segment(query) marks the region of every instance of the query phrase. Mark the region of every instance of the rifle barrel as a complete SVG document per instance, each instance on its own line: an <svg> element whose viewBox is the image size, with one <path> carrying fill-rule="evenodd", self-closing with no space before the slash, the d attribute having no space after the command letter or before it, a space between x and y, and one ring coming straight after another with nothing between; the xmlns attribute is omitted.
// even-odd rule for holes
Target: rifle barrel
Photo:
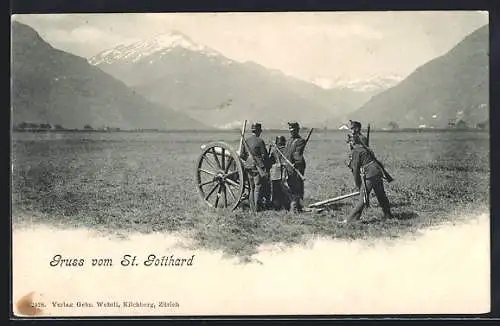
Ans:
<svg viewBox="0 0 500 326"><path fill-rule="evenodd" d="M367 129L367 134L366 138L367 140L367 144L366 144L369 148L370 140L369 142L370 138L370 125L369 123Z"/></svg>
<svg viewBox="0 0 500 326"><path fill-rule="evenodd" d="M306 139L305 143L307 144L314 129L315 128L311 128Z"/></svg>
<svg viewBox="0 0 500 326"><path fill-rule="evenodd" d="M243 124L242 126L241 133L242 135L240 141L238 150L238 154L242 153L243 147L243 140L244 134L246 130L247 120L245 119Z"/></svg>

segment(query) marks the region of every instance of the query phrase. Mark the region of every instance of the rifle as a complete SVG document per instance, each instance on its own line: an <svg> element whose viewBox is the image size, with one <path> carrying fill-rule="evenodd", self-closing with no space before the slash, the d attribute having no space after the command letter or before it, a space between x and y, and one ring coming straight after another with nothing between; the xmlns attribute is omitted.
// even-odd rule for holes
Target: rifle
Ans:
<svg viewBox="0 0 500 326"><path fill-rule="evenodd" d="M347 134L346 141L347 145L348 144L349 151L348 160L347 158L344 162L348 168L352 170L351 163L352 165L352 151L351 153L353 146L352 147L353 141L352 136L351 134Z"/></svg>
<svg viewBox="0 0 500 326"><path fill-rule="evenodd" d="M238 153L239 156L242 152L243 148L243 138L244 138L243 136L240 140L240 141L237 153ZM243 134L245 133L247 122L247 120L245 119L243 124L242 129L241 128Z"/></svg>
<svg viewBox="0 0 500 326"><path fill-rule="evenodd" d="M370 207L370 203L366 181L366 176L364 172L363 171L362 181L364 189L363 194L363 201L366 207Z"/></svg>
<svg viewBox="0 0 500 326"><path fill-rule="evenodd" d="M315 128L311 128L305 141L305 143L304 147L306 146L314 129Z"/></svg>
<svg viewBox="0 0 500 326"><path fill-rule="evenodd" d="M367 140L366 146L369 147L370 131L370 124L368 124L367 131L366 141Z"/></svg>
<svg viewBox="0 0 500 326"><path fill-rule="evenodd" d="M244 147L248 153L248 154L252 159L254 162L258 172L261 177L265 177L266 175L265 171L258 165L254 155L253 154L250 149L249 146L246 141L244 133L245 133L246 120L244 126L245 129L242 128L241 133L241 141L244 146Z"/></svg>
<svg viewBox="0 0 500 326"><path fill-rule="evenodd" d="M364 189L363 198L364 203L366 207L369 207L370 205L369 194L368 196L366 181L366 176L364 173L362 179ZM369 147L370 128L370 124L369 123L367 127L366 142L366 146ZM384 171L384 169L382 166L382 170ZM374 155L371 156L374 157Z"/></svg>
<svg viewBox="0 0 500 326"><path fill-rule="evenodd" d="M280 154L280 155L289 166L293 168L293 169L299 176L302 180L306 180L305 179L304 175L297 170L294 166L285 156L279 149L278 147L271 143L271 146L273 146L278 154Z"/></svg>

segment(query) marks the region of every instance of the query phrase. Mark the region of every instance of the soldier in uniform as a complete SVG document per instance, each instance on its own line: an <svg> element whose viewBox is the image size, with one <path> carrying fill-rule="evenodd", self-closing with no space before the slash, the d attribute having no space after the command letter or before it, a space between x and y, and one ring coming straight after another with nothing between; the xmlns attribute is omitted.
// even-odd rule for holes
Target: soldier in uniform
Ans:
<svg viewBox="0 0 500 326"><path fill-rule="evenodd" d="M361 133L362 125L359 121L356 121L350 120L350 127L352 134L352 136L358 136L360 140L361 141L362 141L365 146L368 146L368 140L366 136L365 136Z"/></svg>
<svg viewBox="0 0 500 326"><path fill-rule="evenodd" d="M349 120L351 133L349 135L348 133L347 142L350 146L350 150L347 161L346 160L346 164L352 171L352 165L351 167L352 159L352 151L353 137L357 136L360 141L363 142L364 145L368 147L369 146L367 137L362 134L361 131L362 126L360 122L358 121Z"/></svg>
<svg viewBox="0 0 500 326"><path fill-rule="evenodd" d="M356 205L344 222L352 222L360 219L364 207L369 205L369 196L372 189L375 192L378 202L384 213L384 219L389 219L393 218L389 201L384 189L383 177L383 173L382 169L374 159L373 154L367 147L361 145L362 139L359 134L353 135L352 150L352 156L351 167L356 186L360 192L360 198Z"/></svg>
<svg viewBox="0 0 500 326"><path fill-rule="evenodd" d="M272 194L271 197L272 201L272 205L275 210L288 209L290 204L287 191L284 184L284 169L286 166L281 155L280 155L278 151L284 152L286 143L286 139L283 135L277 138L276 136L275 145L271 147L269 152L270 156L270 164L271 162L270 174Z"/></svg>
<svg viewBox="0 0 500 326"><path fill-rule="evenodd" d="M246 146L243 146L242 152L240 156L245 162L245 167L248 171L250 179L251 186L253 190L253 200L256 206L256 210L260 211L265 208L266 200L266 185L269 181L268 171L270 166L269 161L269 155L265 143L260 137L262 130L262 125L259 123L254 123L251 127L252 135L246 138L246 142L252 155L247 152ZM261 170L257 169L257 165Z"/></svg>
<svg viewBox="0 0 500 326"><path fill-rule="evenodd" d="M300 127L297 122L289 122L290 137L286 144L284 152L285 157L293 164L293 167L286 163L286 168L288 176L287 181L291 199L290 210L294 212L298 212L302 210L302 202L304 195L304 182L297 172L297 169L303 176L306 168L306 163L303 155L306 143L299 133Z"/></svg>

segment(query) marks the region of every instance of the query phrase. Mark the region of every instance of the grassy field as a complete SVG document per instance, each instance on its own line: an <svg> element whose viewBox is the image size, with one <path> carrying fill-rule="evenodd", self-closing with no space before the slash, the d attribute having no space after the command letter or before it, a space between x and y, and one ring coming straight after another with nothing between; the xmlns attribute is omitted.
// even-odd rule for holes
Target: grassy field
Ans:
<svg viewBox="0 0 500 326"><path fill-rule="evenodd" d="M257 251L260 245L274 243L298 243L317 236L346 239L395 238L434 225L459 221L460 216L489 210L489 184L490 180L489 135L483 132L432 132L426 133L404 132L393 133L375 132L371 134L371 144L377 155L396 180L385 186L397 220L392 221L341 225L336 222L346 216L357 198L348 199L320 213L305 213L295 216L285 212L268 211L253 215L243 209L232 212L209 209L198 197L194 176L195 162L201 152L200 145L212 141L226 141L236 148L239 138L238 133L14 133L12 147L12 219L15 227L43 223L66 227L85 226L122 237L129 232L179 231L194 240L196 246L222 251L228 255L249 257ZM314 132L305 153L307 159L305 204L311 203L355 191L352 176L344 164L347 154L344 132ZM364 212L365 218L382 214L372 197L373 206ZM268 144L278 133L268 134L264 132L263 137Z"/></svg>

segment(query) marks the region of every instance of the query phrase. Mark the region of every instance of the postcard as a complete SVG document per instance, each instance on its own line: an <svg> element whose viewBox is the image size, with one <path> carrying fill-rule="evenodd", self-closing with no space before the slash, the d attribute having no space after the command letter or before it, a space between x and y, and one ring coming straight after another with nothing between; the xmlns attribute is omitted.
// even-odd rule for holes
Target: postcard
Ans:
<svg viewBox="0 0 500 326"><path fill-rule="evenodd" d="M12 311L16 317L205 316L253 316L443 314L478 314L490 311L490 267L489 28L487 11L388 11L378 12L155 13L29 14L12 15L12 134Z"/></svg>

